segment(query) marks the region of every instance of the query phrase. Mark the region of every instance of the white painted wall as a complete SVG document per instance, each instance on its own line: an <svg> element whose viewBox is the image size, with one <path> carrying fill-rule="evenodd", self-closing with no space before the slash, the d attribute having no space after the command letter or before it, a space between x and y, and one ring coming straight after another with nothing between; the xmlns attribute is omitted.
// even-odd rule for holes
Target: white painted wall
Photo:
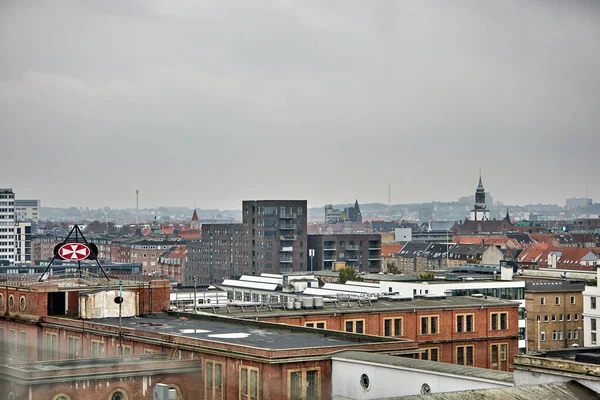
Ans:
<svg viewBox="0 0 600 400"><path fill-rule="evenodd" d="M114 302L115 297L119 296L119 290L109 290L80 296L80 315L82 319L103 318L113 318L119 316L119 305ZM121 307L121 317L131 317L138 314L138 301L136 292L123 290L122 295L124 300Z"/></svg>
<svg viewBox="0 0 600 400"><path fill-rule="evenodd" d="M421 387L425 382L431 387L431 393L435 393L481 389L509 387L513 385L505 382L487 380L464 376L445 374L436 371L412 370L396 366L391 366L382 364L370 363L348 359L334 359L332 363L332 398L337 400L348 399L362 400L421 394ZM369 378L370 384L368 389L364 390L360 383L361 374L366 374Z"/></svg>

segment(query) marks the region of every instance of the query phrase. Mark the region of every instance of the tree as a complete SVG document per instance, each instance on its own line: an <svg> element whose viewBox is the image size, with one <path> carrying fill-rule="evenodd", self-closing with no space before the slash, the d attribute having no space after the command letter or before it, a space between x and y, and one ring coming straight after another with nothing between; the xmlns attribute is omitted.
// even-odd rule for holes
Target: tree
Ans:
<svg viewBox="0 0 600 400"><path fill-rule="evenodd" d="M339 271L338 282L343 284L347 282L348 281L363 281L362 277L358 276L357 272L354 268L347 266L342 268Z"/></svg>
<svg viewBox="0 0 600 400"><path fill-rule="evenodd" d="M422 280L434 280L434 274L430 272L426 272L428 273L423 273L419 275L419 279Z"/></svg>
<svg viewBox="0 0 600 400"><path fill-rule="evenodd" d="M387 263L387 272L396 275L394 274L399 274L399 271L396 265L391 263Z"/></svg>
<svg viewBox="0 0 600 400"><path fill-rule="evenodd" d="M123 225L121 229L119 231L119 235L124 236L126 236L130 234L131 233L131 229L129 225Z"/></svg>

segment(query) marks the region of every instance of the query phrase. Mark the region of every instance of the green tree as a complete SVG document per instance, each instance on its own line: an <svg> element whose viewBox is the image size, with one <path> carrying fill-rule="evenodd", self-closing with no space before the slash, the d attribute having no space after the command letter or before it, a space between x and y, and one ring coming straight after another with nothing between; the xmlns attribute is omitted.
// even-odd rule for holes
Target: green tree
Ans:
<svg viewBox="0 0 600 400"><path fill-rule="evenodd" d="M396 265L391 263L388 263L387 266L387 272L390 273L395 274L399 274L399 271Z"/></svg>
<svg viewBox="0 0 600 400"><path fill-rule="evenodd" d="M433 280L434 278L434 274L430 272L426 272L428 273L423 273L419 275L419 279L422 280Z"/></svg>
<svg viewBox="0 0 600 400"><path fill-rule="evenodd" d="M342 268L339 271L338 282L343 284L347 282L348 281L363 281L362 277L358 276L357 272L354 268L347 266Z"/></svg>

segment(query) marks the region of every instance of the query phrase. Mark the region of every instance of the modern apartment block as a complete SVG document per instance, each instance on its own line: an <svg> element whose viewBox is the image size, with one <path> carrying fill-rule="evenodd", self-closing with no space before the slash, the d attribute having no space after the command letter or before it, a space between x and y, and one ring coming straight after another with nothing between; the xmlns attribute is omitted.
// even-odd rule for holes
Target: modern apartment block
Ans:
<svg viewBox="0 0 600 400"><path fill-rule="evenodd" d="M14 192L9 188L0 188L0 263L14 264L15 258L15 219Z"/></svg>
<svg viewBox="0 0 600 400"><path fill-rule="evenodd" d="M15 200L15 215L17 221L39 221L40 218L41 202L40 200Z"/></svg>
<svg viewBox="0 0 600 400"><path fill-rule="evenodd" d="M372 272L376 273L381 272L381 234L335 234L331 235L308 235L308 248L316 250L313 259L313 270L332 270L335 263L344 263L358 271L363 272ZM311 259L307 257L307 262L310 268Z"/></svg>
<svg viewBox="0 0 600 400"><path fill-rule="evenodd" d="M281 273L307 270L307 200L250 200L242 203L242 220L243 227L246 231L246 240L250 249L251 274L258 275L264 272L269 273Z"/></svg>
<svg viewBox="0 0 600 400"><path fill-rule="evenodd" d="M31 226L31 222L17 222L15 226L15 264L22 265L32 264L32 243Z"/></svg>
<svg viewBox="0 0 600 400"><path fill-rule="evenodd" d="M583 292L586 284L582 281L553 281L551 282L527 282L525 289L525 298L527 314L527 342L529 351L542 350L551 350L583 345L583 336L582 338L584 304L582 291Z"/></svg>
<svg viewBox="0 0 600 400"><path fill-rule="evenodd" d="M192 242L187 245L187 259L183 274L182 281L185 286L193 286L194 282L199 285L207 285L221 282L227 278L251 273L250 260L250 249L247 239L248 229L242 224L202 224L201 239L196 242Z"/></svg>

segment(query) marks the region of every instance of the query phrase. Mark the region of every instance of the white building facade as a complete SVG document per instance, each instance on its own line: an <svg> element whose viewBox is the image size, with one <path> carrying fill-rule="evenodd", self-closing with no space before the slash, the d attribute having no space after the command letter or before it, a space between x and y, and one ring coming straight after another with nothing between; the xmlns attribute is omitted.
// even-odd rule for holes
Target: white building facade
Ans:
<svg viewBox="0 0 600 400"><path fill-rule="evenodd" d="M15 217L16 221L39 221L40 217L41 201L39 200L21 200L17 199L14 204L15 208Z"/></svg>
<svg viewBox="0 0 600 400"><path fill-rule="evenodd" d="M583 327L584 347L597 346L599 345L598 340L598 326L600 323L600 288L597 286L586 286L583 295L584 306L583 309ZM596 276L600 276L600 271L598 271Z"/></svg>
<svg viewBox="0 0 600 400"><path fill-rule="evenodd" d="M0 188L0 263L8 263L13 266L15 259L15 221L14 192L9 188Z"/></svg>

